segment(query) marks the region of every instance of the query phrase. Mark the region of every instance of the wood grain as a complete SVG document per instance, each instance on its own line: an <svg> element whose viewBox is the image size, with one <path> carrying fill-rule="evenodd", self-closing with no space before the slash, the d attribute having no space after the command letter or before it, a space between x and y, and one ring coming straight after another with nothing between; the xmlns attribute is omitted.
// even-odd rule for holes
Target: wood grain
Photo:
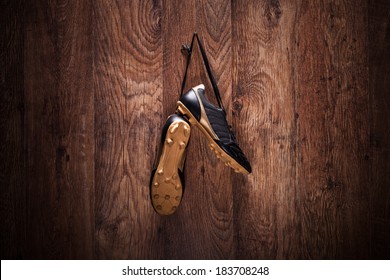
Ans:
<svg viewBox="0 0 390 280"><path fill-rule="evenodd" d="M148 258L157 257L158 246L152 246L156 239L156 229L151 222L157 218L150 204L148 183L153 161L153 154L158 137L160 122L155 122L161 117L162 71L161 12L161 3L157 1L143 1L138 3L123 1L98 1L94 6L94 37L96 41L94 45L95 139L96 216L95 249L96 257L106 259ZM151 244L147 248L140 244Z"/></svg>
<svg viewBox="0 0 390 280"><path fill-rule="evenodd" d="M263 0L221 1L201 0L93 1L37 0L26 4L22 1L3 1L1 10L0 73L0 183L1 218L0 252L3 259L390 259L389 227L390 142L389 101L389 1L316 0L312 1ZM161 217L154 212L149 199L149 179L162 127L168 115L174 113L179 96L186 58L180 51L181 43L189 43L195 30L203 41L237 140L252 164L253 173L248 176L236 174L216 159L199 130L193 128L187 153L185 193L180 208L172 217ZM204 82L207 98L216 102L197 46L192 58L186 89Z"/></svg>
<svg viewBox="0 0 390 280"><path fill-rule="evenodd" d="M368 164L367 157L369 153L369 106L366 46L365 36L367 21L365 3L326 1L303 3L300 12L300 17L298 57L299 64L298 75L299 83L297 101L297 111L299 115L299 136L300 144L298 181L301 188L302 226L302 235L303 257L308 258L320 259L327 258L365 258L369 248L368 207ZM357 36L361 36L359 40L355 40Z"/></svg>
<svg viewBox="0 0 390 280"><path fill-rule="evenodd" d="M233 107L234 123L238 130L237 136L253 166L253 175L234 179L235 193L235 224L238 241L237 252L239 258L290 258L294 256L293 246L299 246L297 239L299 235L299 213L297 213L297 189L295 175L296 120L294 112L294 56L290 56L294 49L294 33L296 14L295 6L285 1L248 1L244 4L238 3L233 4L234 56L233 71L234 86Z"/></svg>
<svg viewBox="0 0 390 280"><path fill-rule="evenodd" d="M225 259L234 257L233 238L233 225L232 221L233 213L232 205L233 201L230 180L231 171L222 164L209 149L206 140L196 128L192 130L190 145L188 149L186 165L186 187L182 205L177 215L165 223L163 227L166 231L166 245L169 258ZM164 89L164 104L168 105L167 115L173 113L173 106L178 100L185 64L185 56L179 52L182 43L190 43L192 36L192 32L199 31L202 40L204 41L210 62L213 66L213 70L226 106L228 106L231 93L230 70L231 66L230 29L230 3L223 1L196 1L192 4L166 2L164 8L168 12L164 18L166 22L170 22L166 34L170 34L164 45L166 59L164 65ZM214 100L214 94L201 58L198 46L195 42L186 85L186 91L202 82L206 87L206 94L210 100ZM176 18L177 10L184 11L180 17ZM177 90L170 91L171 86ZM203 228L208 228L204 231L199 231ZM184 27L180 24L185 22Z"/></svg>
<svg viewBox="0 0 390 280"><path fill-rule="evenodd" d="M1 20L0 31L0 128L1 133L0 140L0 214L1 226L0 245L1 259L15 258L19 259L25 257L26 211L26 206L25 202L26 196L25 182L26 184L24 145L25 140L24 125L24 114L25 110L24 101L23 53L24 43L24 6L23 1L3 1L1 6L0 15Z"/></svg>
<svg viewBox="0 0 390 280"><path fill-rule="evenodd" d="M390 120L388 114L390 106L389 91L390 93L390 38L389 34L390 18L390 5L389 1L369 1L369 39L369 74L371 105L371 126L370 145L371 149L370 190L370 208L371 230L371 257L377 259L388 259L390 255L390 241L388 237L390 236L390 176Z"/></svg>
<svg viewBox="0 0 390 280"><path fill-rule="evenodd" d="M198 185L193 186L198 190L205 189L198 198L205 202L201 207L205 213L208 221L206 224L211 243L210 250L206 258L231 259L235 257L235 249L233 235L233 203L232 180L233 176L241 176L234 173L233 169L225 166L210 150L204 136L201 136L199 141L202 145L198 151L198 162L203 162L203 166L198 164L204 180L203 182L197 181ZM212 70L217 81L219 90L227 113L227 120L231 123L230 103L232 96L232 65L231 4L226 1L216 1L204 0L197 3L197 9L203 17L197 16L197 25L206 49L208 53L208 59L212 66ZM202 80L206 87L206 95L209 100L217 104L212 87L211 82L206 74L206 70L202 62ZM197 177L191 178L195 182ZM194 203L194 207L200 203ZM200 61L200 55L197 60Z"/></svg>
<svg viewBox="0 0 390 280"><path fill-rule="evenodd" d="M27 53L25 60L25 82L27 155L27 204L28 258L60 259L77 258L93 258L94 209L93 142L93 109L91 38L91 18L89 1L76 1L69 3L65 1L35 1L33 6L29 8L27 15L25 49Z"/></svg>
<svg viewBox="0 0 390 280"><path fill-rule="evenodd" d="M184 43L190 43L192 33L195 29L195 20L196 16L195 1L163 1L163 16L162 20L163 40L163 94L162 115L159 120L159 127L162 128L167 117L175 112L176 107L176 103L180 96L181 85L186 61L186 57L181 51L181 45ZM197 143L193 142L194 130L191 130L191 138L187 150L185 174L185 183L182 202L175 215L169 218L163 217L159 217L159 234L162 246L164 251L160 258L176 259L190 259L197 247L195 242L188 242L189 238L197 238L198 240L203 237L202 242L204 242L204 235L196 234L196 228L200 219L199 213L189 208L189 200L193 197L196 190L188 180L192 170L196 170L191 164L191 158ZM196 65L192 64L189 70L186 89L190 88L193 83L193 78L192 71Z"/></svg>

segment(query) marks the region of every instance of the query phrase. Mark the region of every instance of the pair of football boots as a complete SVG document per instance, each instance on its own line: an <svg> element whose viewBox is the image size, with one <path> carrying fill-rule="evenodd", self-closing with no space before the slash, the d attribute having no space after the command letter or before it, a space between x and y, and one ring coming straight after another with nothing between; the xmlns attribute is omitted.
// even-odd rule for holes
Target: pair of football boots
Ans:
<svg viewBox="0 0 390 280"><path fill-rule="evenodd" d="M248 174L252 171L250 163L239 146L234 135L227 122L225 110L210 103L205 96L205 88L202 83L183 94L177 104L177 109L176 114L169 116L162 130L161 141L156 162L152 171L150 186L150 193L153 207L159 215L172 215L177 209L182 199L184 188L184 170L186 154L186 149L190 139L191 129L196 126L203 134L207 140L210 148L220 160L233 169L238 173Z"/></svg>

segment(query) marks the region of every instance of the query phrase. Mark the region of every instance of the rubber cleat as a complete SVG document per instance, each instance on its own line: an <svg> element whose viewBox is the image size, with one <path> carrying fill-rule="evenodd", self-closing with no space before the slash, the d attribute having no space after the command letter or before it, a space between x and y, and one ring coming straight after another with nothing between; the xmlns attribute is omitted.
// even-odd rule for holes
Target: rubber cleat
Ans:
<svg viewBox="0 0 390 280"><path fill-rule="evenodd" d="M172 139L168 138L167 139L166 141L170 147L171 145L172 147L173 143L174 143Z"/></svg>

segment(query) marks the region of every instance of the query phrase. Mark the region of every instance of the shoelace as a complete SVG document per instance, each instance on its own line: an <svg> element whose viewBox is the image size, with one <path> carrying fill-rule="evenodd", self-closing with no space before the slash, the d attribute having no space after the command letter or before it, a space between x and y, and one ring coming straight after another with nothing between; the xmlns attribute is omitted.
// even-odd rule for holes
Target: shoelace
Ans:
<svg viewBox="0 0 390 280"><path fill-rule="evenodd" d="M192 38L191 45L185 44L182 45L182 52L184 52L188 54L185 72L182 83L182 87L180 96L183 94L185 86L187 75L187 73L189 66L191 58L192 51L195 39L197 40L201 53L204 64L210 80L213 88L216 99L220 108L225 112L225 111L216 81L211 70L211 69L205 50L201 41L197 33L195 32Z"/></svg>
<svg viewBox="0 0 390 280"><path fill-rule="evenodd" d="M208 59L206 54L202 43L196 32L195 32L192 39L191 44L191 45L186 44L182 44L182 46L181 51L188 56L187 59L186 69L184 75L182 84L181 95L183 94L186 80L187 76L187 73L190 62L193 46L196 37L202 55L203 61L205 65L209 78L212 84L217 101L219 106L222 110L224 114L225 120L226 118L226 112L223 106L221 96L220 98L219 90L214 77L211 71L211 68L209 64ZM231 125L227 124L230 136L233 141L236 142L236 137Z"/></svg>

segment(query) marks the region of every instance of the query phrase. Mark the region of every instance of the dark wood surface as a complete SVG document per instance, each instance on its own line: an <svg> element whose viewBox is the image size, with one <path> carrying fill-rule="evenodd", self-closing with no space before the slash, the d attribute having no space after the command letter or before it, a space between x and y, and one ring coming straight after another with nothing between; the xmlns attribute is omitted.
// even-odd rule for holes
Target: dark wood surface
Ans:
<svg viewBox="0 0 390 280"><path fill-rule="evenodd" d="M1 20L0 35L0 87L1 91L0 98L0 190L1 195L0 200L1 205L0 210L1 237L0 240L1 259L8 258L21 258L25 257L26 235L26 213L27 207L26 202L27 188L25 146L25 122L24 117L26 109L24 91L24 71L23 67L24 55L24 17L23 13L24 9L23 0L18 1L9 1L1 4L0 15Z"/></svg>
<svg viewBox="0 0 390 280"><path fill-rule="evenodd" d="M371 247L371 254L373 258L381 259L385 258L389 259L390 251L390 153L390 99L389 97L390 89L390 6L389 1L383 0L370 2L369 11L369 76L370 106L370 141L371 163L369 175L370 175L370 220L371 238L372 242Z"/></svg>
<svg viewBox="0 0 390 280"><path fill-rule="evenodd" d="M214 1L208 0L186 1L52 1L1 1L0 111L1 259L386 259L390 258L390 117L389 1L276 1ZM185 196L177 213L169 217L160 217L152 209L149 197L149 178L162 125L167 117L175 111L185 65L185 56L180 52L181 44L189 42L195 30L202 38L238 141L252 163L253 173L248 176L237 174L217 160L199 130L193 129L187 155ZM204 83L208 97L215 101L198 50L194 50L186 88Z"/></svg>
<svg viewBox="0 0 390 280"><path fill-rule="evenodd" d="M92 6L87 1L71 2L59 1L55 2L37 1L26 8L24 75L25 84L24 91L25 104L26 172L27 205L26 232L27 245L26 250L26 258L88 258L94 253L94 202L99 200L95 197L94 157L96 157L94 143L94 96L92 75L94 62L91 50L93 43L91 33Z"/></svg>

